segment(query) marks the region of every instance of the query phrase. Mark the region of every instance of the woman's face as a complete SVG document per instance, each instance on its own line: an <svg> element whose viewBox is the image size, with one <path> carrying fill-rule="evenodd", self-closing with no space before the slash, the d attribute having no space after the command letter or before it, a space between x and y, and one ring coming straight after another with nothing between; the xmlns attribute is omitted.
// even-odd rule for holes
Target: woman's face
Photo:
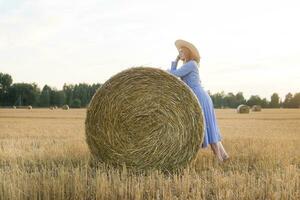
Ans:
<svg viewBox="0 0 300 200"><path fill-rule="evenodd" d="M188 56L188 52L189 53L187 48L182 47L180 48L179 49L179 56L181 60L185 60Z"/></svg>

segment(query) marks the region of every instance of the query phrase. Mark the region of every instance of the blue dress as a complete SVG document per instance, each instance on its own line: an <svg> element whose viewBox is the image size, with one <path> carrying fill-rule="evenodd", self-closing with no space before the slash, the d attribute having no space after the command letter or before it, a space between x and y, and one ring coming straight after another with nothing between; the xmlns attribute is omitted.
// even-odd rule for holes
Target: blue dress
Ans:
<svg viewBox="0 0 300 200"><path fill-rule="evenodd" d="M178 70L177 68L177 62L173 61L172 60L171 69L167 69L167 73L168 72L178 77L188 85L196 95L199 101L202 108L205 120L205 127L204 140L202 146L203 149L209 145L207 144L216 143L222 139L221 135L217 124L216 117L212 100L208 93L204 89L201 84L199 76L198 65L195 60L191 60L186 63L182 65Z"/></svg>

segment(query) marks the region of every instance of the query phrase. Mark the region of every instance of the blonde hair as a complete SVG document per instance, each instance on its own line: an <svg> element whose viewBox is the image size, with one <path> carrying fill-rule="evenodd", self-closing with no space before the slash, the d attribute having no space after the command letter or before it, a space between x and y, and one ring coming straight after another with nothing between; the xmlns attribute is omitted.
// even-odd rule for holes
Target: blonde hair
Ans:
<svg viewBox="0 0 300 200"><path fill-rule="evenodd" d="M186 58L185 61L182 62L185 63L191 60L195 60L189 48L185 47L181 47L182 50L184 51L185 57Z"/></svg>

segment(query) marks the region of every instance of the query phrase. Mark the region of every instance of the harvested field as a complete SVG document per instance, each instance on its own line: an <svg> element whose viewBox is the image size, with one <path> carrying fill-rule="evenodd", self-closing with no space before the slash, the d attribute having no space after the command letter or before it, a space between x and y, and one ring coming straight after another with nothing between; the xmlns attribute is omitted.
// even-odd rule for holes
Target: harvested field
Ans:
<svg viewBox="0 0 300 200"><path fill-rule="evenodd" d="M236 115L236 109L228 109L216 110L219 126L224 140L224 145L231 158L227 163L219 163L214 157L210 149L199 150L197 159L181 174L170 176L157 171L144 175L130 174L125 168L120 171L101 165L96 169L88 167L89 154L88 147L85 141L84 122L86 113L86 109L71 109L67 112L61 109L48 109L0 109L0 199L124 199L300 199L300 109L265 109L261 112L252 112L247 115Z"/></svg>

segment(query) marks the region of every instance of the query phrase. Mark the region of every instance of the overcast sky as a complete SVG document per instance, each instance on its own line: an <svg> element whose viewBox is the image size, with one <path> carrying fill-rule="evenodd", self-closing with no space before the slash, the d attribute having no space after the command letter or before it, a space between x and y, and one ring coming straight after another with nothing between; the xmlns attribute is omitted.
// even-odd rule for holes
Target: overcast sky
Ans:
<svg viewBox="0 0 300 200"><path fill-rule="evenodd" d="M299 24L300 14L300 4L296 1L287 0L279 1L254 0L250 1L234 0L206 0L184 1L174 0L170 1L154 0L149 1L95 0L0 0L0 72L9 73L13 78L14 82L36 82L41 88L46 84L61 89L64 83L73 84L82 82L89 83L103 83L113 75L129 67L142 65L164 69L170 68L170 63L178 54L173 42L179 38L193 42L198 49L202 58L200 62L200 78L205 89L213 93L222 91L233 92L243 91L246 98L250 95L258 95L269 98L273 92L278 92L282 98L289 92L300 92L300 28Z"/></svg>

